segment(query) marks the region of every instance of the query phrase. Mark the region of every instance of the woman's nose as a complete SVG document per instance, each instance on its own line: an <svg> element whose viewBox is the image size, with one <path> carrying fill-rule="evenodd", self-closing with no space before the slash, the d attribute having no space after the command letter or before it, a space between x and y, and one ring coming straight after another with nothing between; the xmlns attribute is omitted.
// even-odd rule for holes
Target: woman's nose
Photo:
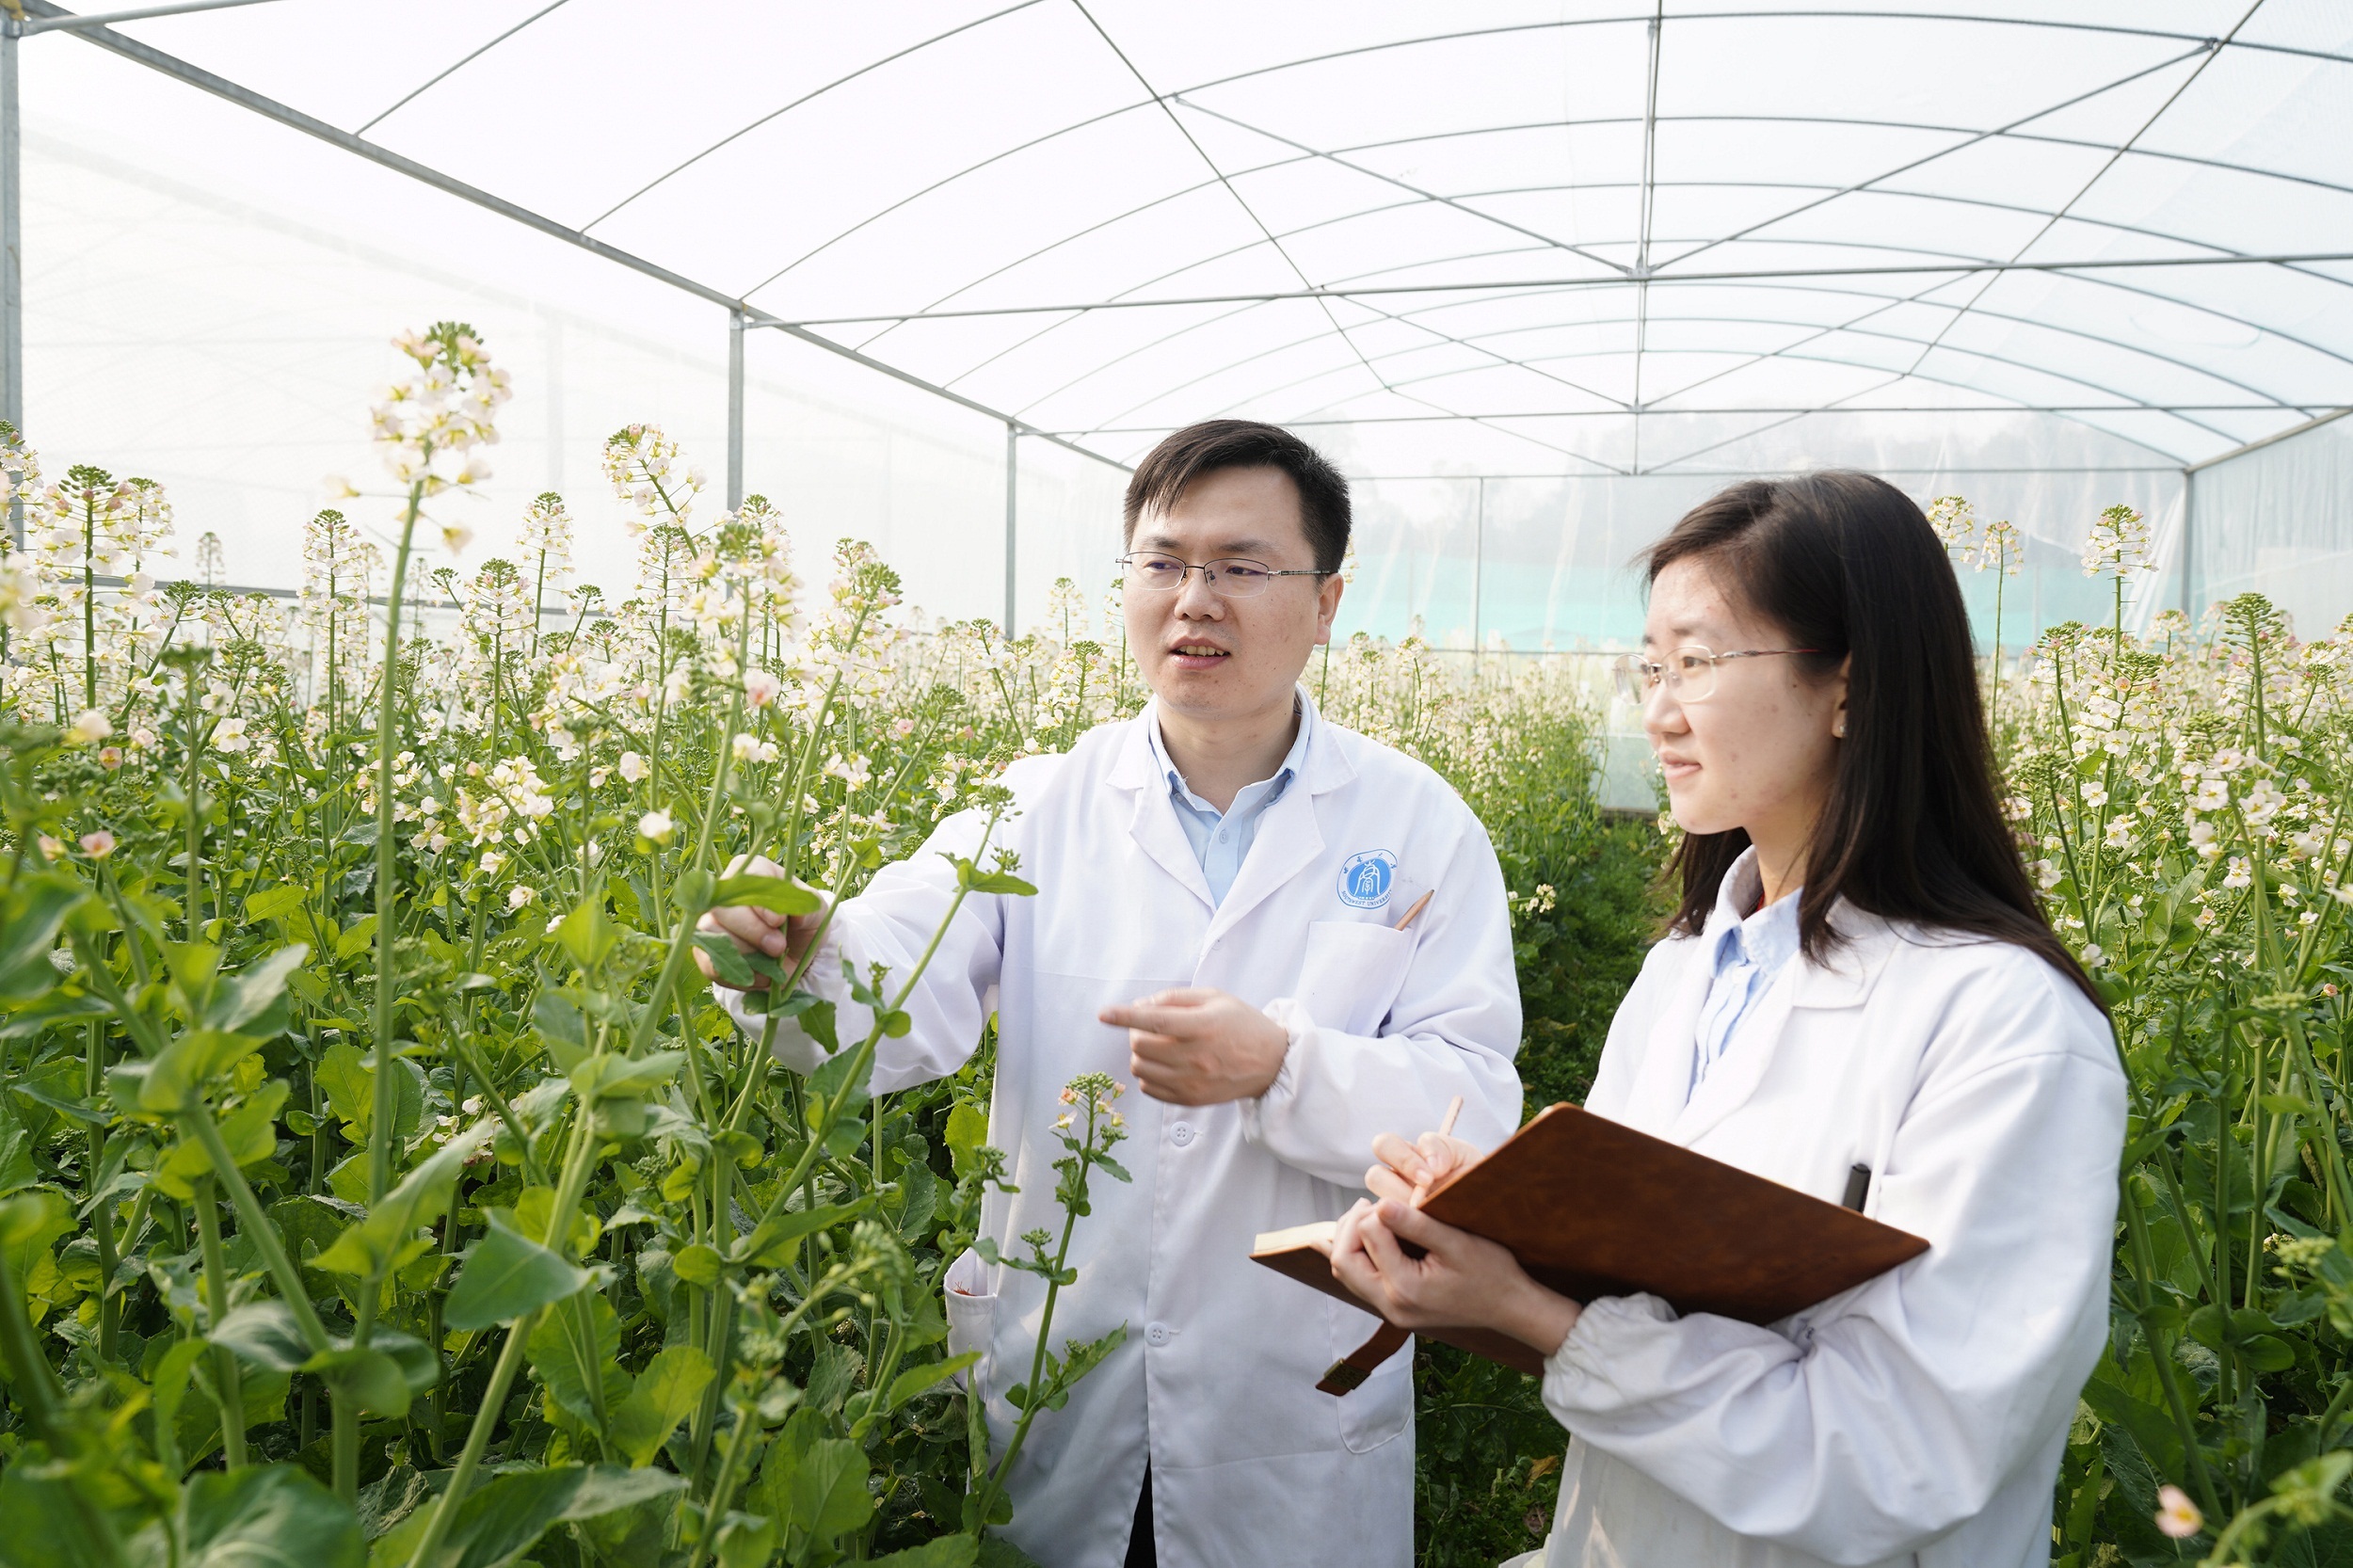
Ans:
<svg viewBox="0 0 2353 1568"><path fill-rule="evenodd" d="M1688 727L1682 705L1667 683L1662 681L1647 691L1641 710L1643 730L1648 734L1673 734L1684 731Z"/></svg>

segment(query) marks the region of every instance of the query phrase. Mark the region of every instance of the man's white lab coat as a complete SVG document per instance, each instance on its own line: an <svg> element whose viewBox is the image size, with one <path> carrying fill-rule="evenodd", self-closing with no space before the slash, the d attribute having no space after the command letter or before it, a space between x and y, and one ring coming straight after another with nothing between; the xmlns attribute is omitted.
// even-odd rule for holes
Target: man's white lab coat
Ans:
<svg viewBox="0 0 2353 1568"><path fill-rule="evenodd" d="M1018 810L990 842L1014 849L1037 895L969 897L910 1000L911 1032L881 1043L873 1087L890 1091L952 1072L975 1048L993 988L1000 1039L988 1142L1007 1151L1017 1195L989 1197L984 1231L1008 1252L1033 1226L1059 1233L1053 1128L1064 1081L1092 1070L1128 1083L1127 1185L1098 1174L1069 1255L1079 1279L1059 1297L1050 1348L1128 1325L1126 1343L1079 1384L1067 1407L1036 1417L1010 1483L1016 1515L1005 1534L1048 1568L1096 1568L1121 1560L1149 1455L1159 1560L1168 1568L1404 1568L1413 1549L1410 1354L1399 1354L1344 1400L1316 1391L1323 1370L1370 1334L1378 1321L1249 1261L1257 1233L1339 1216L1359 1194L1375 1134L1436 1127L1453 1095L1465 1096L1460 1134L1492 1145L1517 1127L1522 1091L1513 1064L1521 1025L1505 887L1486 832L1448 785L1424 765L1318 718L1299 775L1265 814L1233 887L1216 907L1147 744L1153 711L1089 732L1068 755L1022 760L1004 775ZM1181 985L1214 986L1272 1009L1291 1041L1277 1080L1259 1099L1203 1107L1168 1106L1133 1092L1126 1031L1096 1022L1098 1008ZM939 852L972 854L984 820L964 812L840 909L810 977L839 1001L840 955L908 972L950 902L954 872ZM979 1368L1000 1451L1017 1416L1002 1393L1029 1377L1045 1287L1034 1275L984 1266L969 1253L951 1271L952 1345L984 1351ZM776 1049L797 1071L818 1061L808 1037L785 1029ZM872 1015L843 1003L839 1037L862 1039ZM1430 889L1436 895L1407 932L1392 926Z"/></svg>
<svg viewBox="0 0 2353 1568"><path fill-rule="evenodd" d="M1792 960L1727 1052L1687 1095L1721 910L1702 936L1661 942L1614 1019L1588 1110L1828 1200L1840 1202L1855 1163L1870 1170L1866 1214L1931 1242L1922 1257L1769 1329L1702 1314L1677 1320L1655 1297L1593 1302L1547 1365L1544 1398L1572 1436L1544 1568L1810 1568L1821 1562L1936 1568L2041 1568L2050 1558L2053 1485L2079 1391L2105 1342L2126 1090L2107 1024L2073 984L2025 950L1896 926L1841 905L1834 920L1852 940L1825 966Z"/></svg>

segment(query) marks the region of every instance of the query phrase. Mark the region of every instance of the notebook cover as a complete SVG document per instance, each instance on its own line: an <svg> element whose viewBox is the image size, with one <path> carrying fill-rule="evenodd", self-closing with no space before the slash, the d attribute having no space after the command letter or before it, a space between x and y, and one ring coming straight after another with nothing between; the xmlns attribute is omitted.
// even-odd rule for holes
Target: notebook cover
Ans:
<svg viewBox="0 0 2353 1568"><path fill-rule="evenodd" d="M1437 1188L1422 1207L1432 1217L1509 1247L1534 1279L1577 1301L1646 1292L1661 1297L1682 1314L1711 1313L1761 1324L1779 1320L1882 1273L1927 1250L1927 1241L1860 1214L1566 1104L1548 1108L1484 1160ZM1369 1309L1332 1275L1327 1258L1313 1244L1332 1233L1328 1224L1261 1235L1253 1259L1365 1310ZM1538 1352L1490 1331L1449 1329L1420 1333L1530 1372L1542 1369Z"/></svg>

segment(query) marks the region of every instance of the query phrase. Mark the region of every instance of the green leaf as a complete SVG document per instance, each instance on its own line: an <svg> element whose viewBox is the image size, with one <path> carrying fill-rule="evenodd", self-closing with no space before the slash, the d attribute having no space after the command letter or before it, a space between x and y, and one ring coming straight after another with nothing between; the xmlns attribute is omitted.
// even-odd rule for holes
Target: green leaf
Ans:
<svg viewBox="0 0 2353 1568"><path fill-rule="evenodd" d="M871 1100L870 1086L875 1052L855 1048L835 1055L809 1075L807 1085L813 1101L822 1100L827 1107L838 1107L843 1113Z"/></svg>
<svg viewBox="0 0 2353 1568"><path fill-rule="evenodd" d="M255 892L247 898L243 910L243 919L249 922L279 918L300 908L307 903L310 895L307 888L294 884L281 884L274 888Z"/></svg>
<svg viewBox="0 0 2353 1568"><path fill-rule="evenodd" d="M57 1192L36 1189L0 1201L0 1252L5 1252L10 1273L19 1289L25 1289L35 1262L49 1258L49 1249L54 1240L77 1228L71 1208Z"/></svg>
<svg viewBox="0 0 2353 1568"><path fill-rule="evenodd" d="M863 1450L855 1443L831 1438L816 1441L801 1457L792 1481L790 1526L806 1531L811 1540L827 1544L864 1524L873 1512L873 1501L867 1485L871 1466Z"/></svg>
<svg viewBox="0 0 2353 1568"><path fill-rule="evenodd" d="M19 1464L11 1464L0 1478L0 1562L10 1568L52 1568L106 1561L108 1553L88 1530L84 1514L76 1503L73 1480L54 1478L51 1467Z"/></svg>
<svg viewBox="0 0 2353 1568"><path fill-rule="evenodd" d="M684 1487L684 1480L672 1472L655 1469L631 1470L615 1464L510 1471L483 1482L460 1506L439 1557L425 1568L502 1568L516 1562L556 1525L596 1518L664 1496ZM390 1560L404 1565L416 1541L404 1538L412 1527L405 1522L401 1529L381 1539L377 1551L381 1562L387 1546L401 1547ZM430 1512L421 1509L410 1519L422 1521ZM424 1527L419 1522L413 1527L419 1539Z"/></svg>
<svg viewBox="0 0 2353 1568"><path fill-rule="evenodd" d="M582 968L588 968L599 963L609 953L619 939L619 932L605 913L603 896L600 890L581 903L556 927L553 936Z"/></svg>
<svg viewBox="0 0 2353 1568"><path fill-rule="evenodd" d="M706 1354L690 1345L675 1345L656 1354L637 1377L632 1393L613 1409L609 1427L615 1443L637 1469L648 1464L681 1421L691 1414L715 1373Z"/></svg>
<svg viewBox="0 0 2353 1568"><path fill-rule="evenodd" d="M361 1528L353 1511L296 1464L247 1466L232 1472L201 1471L190 1477L181 1498L180 1532L185 1547L178 1560L184 1568L272 1568L280 1564L304 1568L363 1568L366 1553Z"/></svg>
<svg viewBox="0 0 2353 1568"><path fill-rule="evenodd" d="M410 1388L400 1364L379 1349L348 1347L324 1352L307 1360L299 1369L316 1374L334 1392L353 1400L360 1409L397 1419L407 1415L410 1402Z"/></svg>
<svg viewBox="0 0 2353 1568"><path fill-rule="evenodd" d="M196 1093L212 1078L232 1067L240 1059L261 1048L262 1042L250 1036L203 1027L180 1035L152 1061L139 1085L136 1100L138 1109L162 1114L175 1113L186 1108Z"/></svg>
<svg viewBox="0 0 2353 1568"><path fill-rule="evenodd" d="M980 1352L972 1352L902 1370L893 1380L881 1409L883 1413L894 1411L913 1399L974 1364L980 1359Z"/></svg>
<svg viewBox="0 0 2353 1568"><path fill-rule="evenodd" d="M673 1259L672 1268L679 1278L692 1285L707 1288L716 1280L722 1261L717 1251L706 1243L696 1243L679 1252Z"/></svg>
<svg viewBox="0 0 2353 1568"><path fill-rule="evenodd" d="M488 1119L458 1134L415 1168L360 1222L346 1228L316 1260L315 1267L330 1272L378 1278L406 1261L400 1255L413 1242L415 1232L440 1216L448 1208L454 1184L465 1162L488 1144L495 1124Z"/></svg>
<svg viewBox="0 0 2353 1568"><path fill-rule="evenodd" d="M574 1295L587 1283L590 1275L557 1253L494 1220L486 1237L474 1245L445 1303L442 1320L452 1330L472 1331L512 1320L545 1304Z"/></svg>
<svg viewBox="0 0 2353 1568"><path fill-rule="evenodd" d="M720 984L738 990L746 990L752 987L757 978L743 951L737 947L733 938L725 933L698 932L693 936L694 945L708 958Z"/></svg>
<svg viewBox="0 0 2353 1568"><path fill-rule="evenodd" d="M545 1314L526 1343L526 1352L553 1402L593 1427L601 1427L600 1404L607 1413L632 1393L631 1378L618 1365L620 1328L616 1309L604 1295L591 1290L572 1299L557 1310Z"/></svg>
<svg viewBox="0 0 2353 1568"><path fill-rule="evenodd" d="M655 1051L635 1059L613 1053L591 1058L577 1064L568 1074L574 1092L589 1104L607 1097L642 1098L654 1093L680 1072L686 1060L683 1051Z"/></svg>
<svg viewBox="0 0 2353 1568"><path fill-rule="evenodd" d="M260 964L251 967L215 989L202 1022L211 1029L234 1032L253 1022L280 1001L285 991L289 977L310 954L308 945L297 943L275 952Z"/></svg>
<svg viewBox="0 0 2353 1568"><path fill-rule="evenodd" d="M712 1556L717 1568L764 1568L774 1560L782 1542L776 1523L761 1516L732 1512L722 1524Z"/></svg>
<svg viewBox="0 0 2353 1568"><path fill-rule="evenodd" d="M845 1224L865 1212L871 1206L872 1198L861 1198L848 1204L824 1205L813 1208L791 1210L764 1222L738 1244L740 1260L759 1269L774 1268L791 1258L794 1245L808 1235Z"/></svg>
<svg viewBox="0 0 2353 1568"><path fill-rule="evenodd" d="M270 1370L291 1372L301 1368L312 1355L288 1305L280 1300L251 1302L232 1309L211 1330L210 1343L230 1350L240 1361Z"/></svg>
<svg viewBox="0 0 2353 1568"><path fill-rule="evenodd" d="M344 1128L345 1136L355 1143L368 1143L375 1112L375 1071L367 1055L347 1042L338 1041L323 1053L314 1070L317 1081ZM422 1074L414 1064L396 1057L394 1137L404 1142L414 1134L422 1120L424 1101Z"/></svg>
<svg viewBox="0 0 2353 1568"><path fill-rule="evenodd" d="M2287 1341L2276 1336L2262 1333L2248 1339L2238 1347L2248 1363L2258 1371L2269 1372L2285 1370L2296 1363L2295 1352Z"/></svg>
<svg viewBox="0 0 2353 1568"><path fill-rule="evenodd" d="M2125 1429L2160 1474L2179 1474L2185 1458L2179 1430L2166 1412L2130 1393L2119 1384L2112 1358L2104 1357L2080 1396L2103 1420Z"/></svg>
<svg viewBox="0 0 2353 1568"><path fill-rule="evenodd" d="M863 1358L846 1346L828 1340L820 1343L813 1356L806 1391L808 1402L817 1413L837 1412L855 1386Z"/></svg>
<svg viewBox="0 0 2353 1568"><path fill-rule="evenodd" d="M47 956L66 918L86 899L88 890L74 878L58 871L20 877L0 904L0 1001L24 1001L38 997L55 985L60 976Z"/></svg>
<svg viewBox="0 0 2353 1568"><path fill-rule="evenodd" d="M0 1095L0 1196L32 1185L40 1177L31 1154L31 1136L15 1111L9 1096Z"/></svg>
<svg viewBox="0 0 2353 1568"><path fill-rule="evenodd" d="M275 1118L290 1089L284 1080L273 1080L248 1096L228 1117L219 1122L220 1135L236 1163L242 1168L272 1158L277 1148ZM193 1182L213 1169L203 1145L184 1135L155 1169L157 1190L182 1202L193 1197ZM189 1114L211 1116L213 1112L200 1102Z"/></svg>
<svg viewBox="0 0 2353 1568"><path fill-rule="evenodd" d="M970 1103L958 1103L951 1112L945 1130L945 1142L951 1150L960 1154L974 1151L984 1144L987 1134L987 1116L980 1108Z"/></svg>
<svg viewBox="0 0 2353 1568"><path fill-rule="evenodd" d="M698 917L708 906L716 880L711 872L704 870L690 870L679 875L671 888L671 900L673 905L691 918Z"/></svg>
<svg viewBox="0 0 2353 1568"><path fill-rule="evenodd" d="M973 892L1019 896L1034 896L1038 890L1034 886L1007 872L982 872L967 870L968 863L959 862L959 871L966 873L966 886Z"/></svg>
<svg viewBox="0 0 2353 1568"><path fill-rule="evenodd" d="M568 1236L561 1239L552 1234L556 1194L552 1188L534 1185L522 1191L513 1209L513 1228L530 1240L548 1245L568 1258L584 1256L601 1234L601 1227L592 1211L577 1207L572 1213Z"/></svg>
<svg viewBox="0 0 2353 1568"><path fill-rule="evenodd" d="M334 956L337 961L347 961L368 950L374 941L379 918L374 914L370 914L341 933L334 942Z"/></svg>
<svg viewBox="0 0 2353 1568"><path fill-rule="evenodd" d="M209 1348L206 1340L192 1337L174 1342L156 1363L151 1381L150 1395L160 1429L167 1430L176 1429L179 1411L189 1391L190 1370Z"/></svg>
<svg viewBox="0 0 2353 1568"><path fill-rule="evenodd" d="M974 1568L979 1560L980 1542L973 1536L962 1533L938 1537L921 1544L872 1560L872 1568Z"/></svg>
<svg viewBox="0 0 2353 1568"><path fill-rule="evenodd" d="M744 874L721 879L713 890L711 907L755 906L789 916L813 913L823 906L817 892L784 877Z"/></svg>

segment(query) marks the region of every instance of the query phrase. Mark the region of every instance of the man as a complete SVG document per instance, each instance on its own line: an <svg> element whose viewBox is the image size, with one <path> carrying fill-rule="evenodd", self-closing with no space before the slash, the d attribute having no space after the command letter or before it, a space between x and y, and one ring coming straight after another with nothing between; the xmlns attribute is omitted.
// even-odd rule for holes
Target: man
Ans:
<svg viewBox="0 0 2353 1568"><path fill-rule="evenodd" d="M1345 480L1306 443L1271 424L1214 420L1170 436L1137 469L1126 498L1125 611L1130 646L1155 698L1136 719L1096 728L1067 756L1023 759L1003 776L1016 805L991 842L1013 850L1037 895L968 897L908 1001L912 1032L882 1042L873 1087L894 1089L954 1071L977 1045L993 986L1000 1043L988 1141L1008 1151L1016 1195L992 1194L983 1223L999 1244L1059 1220L1052 1199L1060 1086L1087 1070L1132 1081L1127 1184L1097 1178L1070 1256L1079 1279L1061 1295L1050 1337L1086 1341L1126 1324L1124 1344L1079 1384L1066 1408L1037 1416L1011 1479L1013 1542L1048 1568L1133 1564L1404 1568L1413 1549L1410 1356L1395 1356L1344 1400L1315 1389L1326 1367L1368 1337L1377 1321L1250 1262L1256 1233L1340 1216L1359 1194L1376 1134L1436 1126L1458 1095L1463 1136L1489 1147L1517 1127L1519 1010L1504 884L1485 832L1452 791L1424 765L1322 720L1298 680L1313 648L1330 640L1351 518ZM840 958L909 973L952 899L955 873L940 853L973 854L984 824L967 812L836 912L809 977L842 1008L841 1037L863 1037L871 1015L845 1003ZM1045 1284L967 1254L948 1271L957 1344L984 1352L976 1371L1000 1448L1017 1416L1003 1391L1029 1376ZM711 923L772 954L804 952L818 920L728 908ZM787 1066L811 1071L818 1048L788 1027L776 1045Z"/></svg>

